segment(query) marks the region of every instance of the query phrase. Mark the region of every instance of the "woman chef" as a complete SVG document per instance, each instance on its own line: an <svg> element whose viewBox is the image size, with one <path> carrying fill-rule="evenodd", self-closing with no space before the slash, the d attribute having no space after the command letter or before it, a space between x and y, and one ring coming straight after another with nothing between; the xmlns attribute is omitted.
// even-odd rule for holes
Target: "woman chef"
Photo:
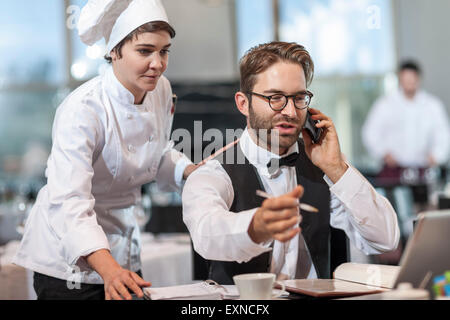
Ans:
<svg viewBox="0 0 450 320"><path fill-rule="evenodd" d="M162 74L166 70L170 45L175 33L159 0L89 0L81 12L78 27L81 39L89 46L104 37L107 44L108 59L112 64L104 74L89 81L72 92L58 108L55 117L52 134L53 143L46 170L47 183L40 191L26 224L25 232L14 263L34 271L34 287L39 299L131 299L130 292L143 297L142 287L152 285L141 278L139 227L134 216L135 205L140 199L141 186L155 179L163 190L179 191L183 181L196 167L184 155L174 150L169 138L173 116L172 93L170 83Z"/></svg>

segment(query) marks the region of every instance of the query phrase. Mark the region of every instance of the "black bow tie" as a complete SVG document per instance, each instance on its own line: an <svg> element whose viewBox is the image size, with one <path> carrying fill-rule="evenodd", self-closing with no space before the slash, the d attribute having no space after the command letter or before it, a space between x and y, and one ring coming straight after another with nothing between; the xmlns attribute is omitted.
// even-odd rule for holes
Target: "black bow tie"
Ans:
<svg viewBox="0 0 450 320"><path fill-rule="evenodd" d="M299 156L299 153L293 153L285 157L278 159L274 158L270 160L270 161L267 165L269 173L272 174L276 172L278 168L280 168L283 166L287 166L291 167L295 165Z"/></svg>

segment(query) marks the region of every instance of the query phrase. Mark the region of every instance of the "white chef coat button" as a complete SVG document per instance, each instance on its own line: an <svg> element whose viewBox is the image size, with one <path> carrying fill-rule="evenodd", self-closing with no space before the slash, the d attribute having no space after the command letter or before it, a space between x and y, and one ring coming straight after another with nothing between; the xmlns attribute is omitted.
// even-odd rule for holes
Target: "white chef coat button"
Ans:
<svg viewBox="0 0 450 320"><path fill-rule="evenodd" d="M133 117L129 112L127 115L127 119L130 119L130 121Z"/></svg>
<svg viewBox="0 0 450 320"><path fill-rule="evenodd" d="M134 147L131 145L128 146L128 151L130 152L134 152Z"/></svg>

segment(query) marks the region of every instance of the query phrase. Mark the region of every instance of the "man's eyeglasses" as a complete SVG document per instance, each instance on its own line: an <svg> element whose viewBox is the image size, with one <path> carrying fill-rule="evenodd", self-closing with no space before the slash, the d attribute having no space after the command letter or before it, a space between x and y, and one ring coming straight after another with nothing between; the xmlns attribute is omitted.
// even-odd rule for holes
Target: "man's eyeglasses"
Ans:
<svg viewBox="0 0 450 320"><path fill-rule="evenodd" d="M309 91L298 93L294 95L286 95L279 93L268 96L253 92L248 92L248 94L258 96L267 99L272 110L276 111L280 111L284 109L287 105L289 98L292 98L294 103L295 108L300 109L304 109L308 107L310 103L313 96L313 93Z"/></svg>

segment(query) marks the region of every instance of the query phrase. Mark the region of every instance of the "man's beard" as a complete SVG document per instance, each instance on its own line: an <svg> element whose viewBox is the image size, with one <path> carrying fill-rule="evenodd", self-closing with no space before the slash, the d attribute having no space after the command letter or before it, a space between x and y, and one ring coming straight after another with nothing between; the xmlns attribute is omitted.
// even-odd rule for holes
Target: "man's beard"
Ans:
<svg viewBox="0 0 450 320"><path fill-rule="evenodd" d="M275 123L286 122L291 123L298 125L301 119L295 118L295 119L281 114L273 118L269 119L263 118L255 113L251 103L249 105L249 120L250 126L254 131L258 140L258 145L274 152L272 149L287 149L293 145L298 140L299 136L304 124L304 121L301 127L299 125L294 135L279 135L277 130L273 130Z"/></svg>

